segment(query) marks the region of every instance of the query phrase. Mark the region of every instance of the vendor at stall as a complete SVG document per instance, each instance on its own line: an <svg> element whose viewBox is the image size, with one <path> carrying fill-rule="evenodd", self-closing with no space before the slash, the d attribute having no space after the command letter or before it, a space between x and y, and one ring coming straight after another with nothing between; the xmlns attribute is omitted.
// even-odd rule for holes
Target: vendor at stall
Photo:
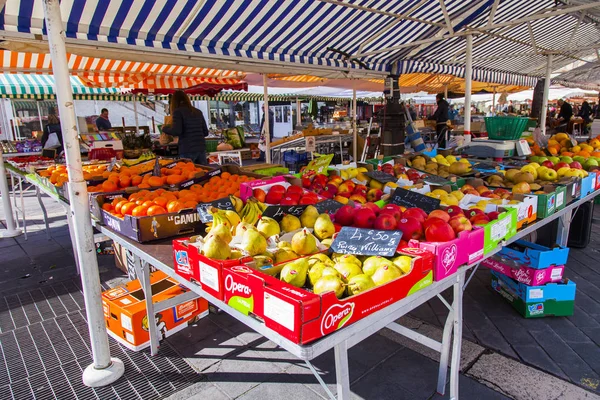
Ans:
<svg viewBox="0 0 600 400"><path fill-rule="evenodd" d="M191 159L195 164L207 165L206 148L205 136L208 136L208 128L203 113L192 105L188 96L182 90L177 90L172 96L170 104L170 113L172 117L172 125L163 125L162 131L173 136L178 137L178 150L180 158L186 158Z"/></svg>
<svg viewBox="0 0 600 400"><path fill-rule="evenodd" d="M445 134L447 130L447 122L449 118L449 103L444 99L444 94L440 93L436 95L437 108L434 114L428 118L436 121L436 132L437 142L440 148L446 148L446 141Z"/></svg>
<svg viewBox="0 0 600 400"><path fill-rule="evenodd" d="M100 115L96 120L96 125L99 131L106 131L112 128L112 126L108 118L108 109L104 108L103 108Z"/></svg>
<svg viewBox="0 0 600 400"><path fill-rule="evenodd" d="M567 102L561 99L557 101L558 106L560 107L558 116L557 117L557 127L559 131L562 131L570 134L572 131L572 125L570 121L573 115L573 109L571 105Z"/></svg>

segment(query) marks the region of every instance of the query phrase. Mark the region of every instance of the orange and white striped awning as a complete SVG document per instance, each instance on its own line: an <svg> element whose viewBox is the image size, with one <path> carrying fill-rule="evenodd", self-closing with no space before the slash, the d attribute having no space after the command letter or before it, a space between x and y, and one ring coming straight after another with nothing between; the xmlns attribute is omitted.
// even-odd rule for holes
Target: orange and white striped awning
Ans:
<svg viewBox="0 0 600 400"><path fill-rule="evenodd" d="M324 83L329 79L320 77L308 75L297 75L275 74L267 74L268 78L272 79L292 82L313 83Z"/></svg>
<svg viewBox="0 0 600 400"><path fill-rule="evenodd" d="M124 61L67 54L68 64L72 75L79 76L86 85L92 87L116 87L130 89L185 88L197 85L201 83L226 84L232 84L239 83L246 75L241 72L208 68ZM52 65L50 55L42 53L15 52L6 50L0 50L0 57L2 64L0 68L2 73L52 74Z"/></svg>

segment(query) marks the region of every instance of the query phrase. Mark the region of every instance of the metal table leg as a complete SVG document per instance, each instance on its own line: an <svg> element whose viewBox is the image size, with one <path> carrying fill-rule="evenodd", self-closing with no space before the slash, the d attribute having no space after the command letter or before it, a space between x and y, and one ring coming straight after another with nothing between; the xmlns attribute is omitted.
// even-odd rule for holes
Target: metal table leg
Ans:
<svg viewBox="0 0 600 400"><path fill-rule="evenodd" d="M443 332L442 343L442 348L440 354L440 359L438 377L438 381L437 392L442 395L446 394L445 393L446 381L447 375L448 363L450 352L450 342L453 329L454 321L454 313L451 309L446 320Z"/></svg>
<svg viewBox="0 0 600 400"><path fill-rule="evenodd" d="M49 225L48 220L47 211L41 197L41 193L39 189L39 187L35 186L36 194L37 199L43 214L44 221L46 229L47 238L50 239L51 237L49 229Z"/></svg>
<svg viewBox="0 0 600 400"><path fill-rule="evenodd" d="M452 351L450 378L450 399L459 399L459 377L461 356L462 334L462 323L463 317L462 313L463 299L463 289L465 277L465 272L459 272L457 275L457 281L453 287L454 302L453 303L453 317L454 333Z"/></svg>
<svg viewBox="0 0 600 400"><path fill-rule="evenodd" d="M347 340L335 346L334 350L335 354L336 373L337 391L337 400L347 400L351 398L349 375L348 354L348 349Z"/></svg>
<svg viewBox="0 0 600 400"><path fill-rule="evenodd" d="M569 231L570 225L572 218L572 210L570 210L558 218L557 238L556 241L560 246L566 247L568 242Z"/></svg>
<svg viewBox="0 0 600 400"><path fill-rule="evenodd" d="M134 267L144 293L148 322L148 328L150 339L150 343L151 355L155 356L158 352L159 343L158 334L155 317L155 313L154 304L152 300L152 293L150 279L149 265L141 260L139 256L135 255L134 262Z"/></svg>
<svg viewBox="0 0 600 400"><path fill-rule="evenodd" d="M72 212L69 206L64 206L67 218L69 230L70 238L71 240L73 253L76 264L78 274L80 274L81 268L79 264L78 251L78 247L76 242L76 238L74 233L73 224Z"/></svg>
<svg viewBox="0 0 600 400"><path fill-rule="evenodd" d="M23 180L20 176L18 179L19 188L19 192L21 207L22 222L25 239L27 239L27 230L26 213L24 203L23 189L22 184Z"/></svg>

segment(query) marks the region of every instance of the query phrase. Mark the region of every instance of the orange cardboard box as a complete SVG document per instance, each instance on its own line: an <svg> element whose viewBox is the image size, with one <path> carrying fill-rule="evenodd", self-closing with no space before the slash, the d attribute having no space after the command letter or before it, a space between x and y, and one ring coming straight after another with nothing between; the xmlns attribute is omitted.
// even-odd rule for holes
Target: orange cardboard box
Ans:
<svg viewBox="0 0 600 400"><path fill-rule="evenodd" d="M149 346L150 340L148 329L149 323L146 310L144 294L139 280L132 280L126 284L107 291L102 294L103 309L109 335L123 345L132 350L137 351ZM156 313L156 324L159 335L159 341L183 329L188 326L188 321L193 321L208 315L208 302L204 299L198 298L177 305L169 309ZM169 299L185 293L190 290L179 285L160 270L150 274L150 280L154 303Z"/></svg>

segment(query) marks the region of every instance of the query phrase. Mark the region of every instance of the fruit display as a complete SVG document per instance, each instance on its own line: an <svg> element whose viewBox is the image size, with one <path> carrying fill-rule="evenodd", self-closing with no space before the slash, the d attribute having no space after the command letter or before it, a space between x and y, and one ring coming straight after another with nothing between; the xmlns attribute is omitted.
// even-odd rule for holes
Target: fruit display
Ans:
<svg viewBox="0 0 600 400"><path fill-rule="evenodd" d="M353 169L357 172L355 178L348 179L344 180L341 175L333 174L328 176L321 174L314 175L311 178L303 177L302 182L303 187L308 189L327 199L332 199L346 205L350 201L363 204L380 200L384 194L384 188L388 188L393 189L399 186L396 183L390 182L384 184L364 174L369 171L365 168ZM350 175L344 174L346 176L354 176L353 173ZM341 172L348 171L343 169Z"/></svg>
<svg viewBox="0 0 600 400"><path fill-rule="evenodd" d="M579 162L572 162L569 164L562 162L555 164L550 160L545 160L542 165L532 162L518 169L510 169L487 176L485 179L489 186L510 188L513 193L520 193L541 192L543 186L552 183L558 183L569 182L571 178L585 178L590 174L584 170Z"/></svg>
<svg viewBox="0 0 600 400"><path fill-rule="evenodd" d="M457 176L464 176L470 174L472 171L472 167L468 160L464 159L458 159L452 155L445 156L439 154L434 157L429 157L425 155L418 155L411 158L407 161L408 165L416 169L424 171L430 174L439 176L443 178L446 178L452 175Z"/></svg>
<svg viewBox="0 0 600 400"><path fill-rule="evenodd" d="M24 170L32 168L41 168L44 166L49 166L54 164L54 159L38 155L31 155L29 156L22 156L7 158L6 162L18 169Z"/></svg>
<svg viewBox="0 0 600 400"><path fill-rule="evenodd" d="M308 191L298 186L292 185L286 186L282 184L275 184L267 188L256 188L251 191L254 198L269 205L288 205L286 206L316 204L320 199L318 195L314 192Z"/></svg>
<svg viewBox="0 0 600 400"><path fill-rule="evenodd" d="M557 133L549 138L545 151L538 146L533 148L534 152L534 156L539 156L543 157L548 155L555 156L580 157L586 159L590 157L600 157L600 139L596 138L591 139L587 142L579 143L574 139L573 139L566 133Z"/></svg>
<svg viewBox="0 0 600 400"><path fill-rule="evenodd" d="M42 152L42 146L40 141L33 139L27 139L29 140L15 141L2 140L0 143L3 153L7 154L14 153Z"/></svg>

